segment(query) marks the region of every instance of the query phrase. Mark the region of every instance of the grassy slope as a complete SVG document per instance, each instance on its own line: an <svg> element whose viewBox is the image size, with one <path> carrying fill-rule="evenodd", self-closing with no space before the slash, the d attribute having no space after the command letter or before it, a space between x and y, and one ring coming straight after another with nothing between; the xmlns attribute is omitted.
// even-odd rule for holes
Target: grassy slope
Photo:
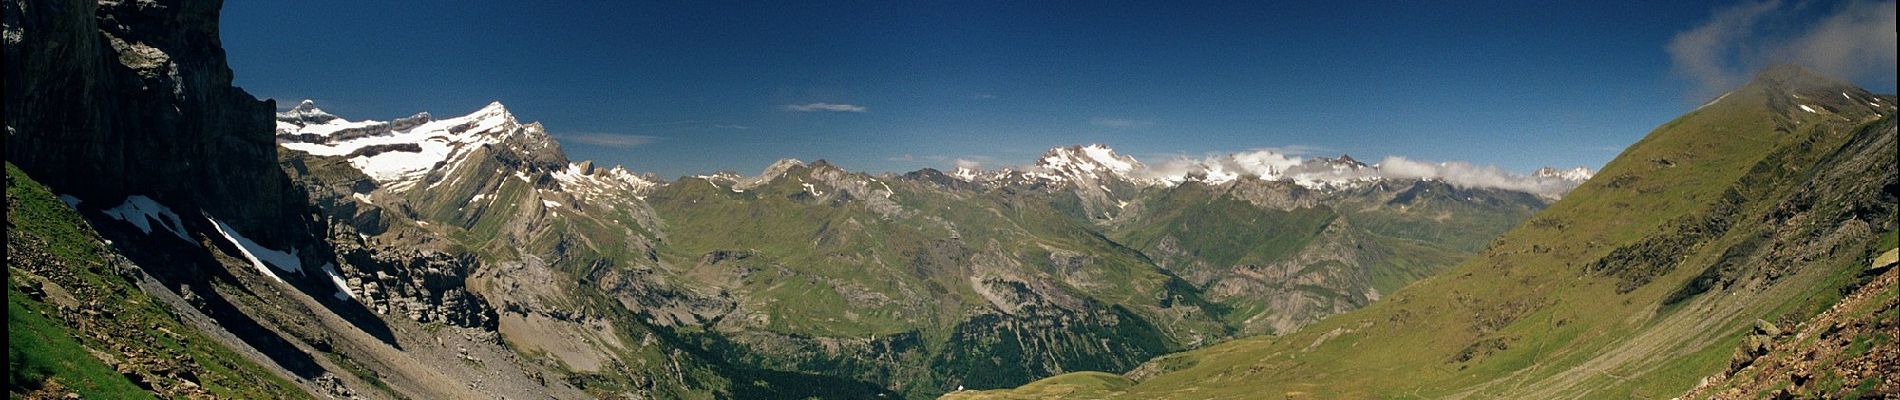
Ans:
<svg viewBox="0 0 1900 400"><path fill-rule="evenodd" d="M1285 211L1262 208L1219 192L1214 188L1196 183L1188 183L1164 192L1149 208L1160 211L1153 215L1145 216L1143 221L1116 235L1124 243L1137 249L1152 249L1164 237L1175 237L1190 255L1215 265L1264 264L1289 258L1306 245L1337 216L1331 209L1323 207Z"/></svg>
<svg viewBox="0 0 1900 400"><path fill-rule="evenodd" d="M1754 85L1667 124L1625 151L1594 179L1526 224L1497 240L1485 253L1449 272L1420 282L1367 308L1323 321L1293 335L1244 339L1159 359L1164 373L1112 394L1133 398L1432 397L1671 396L1724 365L1746 322L1758 317L1810 315L1835 300L1870 238L1849 245L1748 296L1706 296L1679 308L1660 309L1661 300L1693 278L1699 268L1663 268L1631 291L1619 292L1627 277L1586 272L1589 263L1621 247L1677 232L1676 222L1706 216L1732 185L1744 196L1736 228L1683 250L1679 265L1711 265L1727 247L1768 230L1758 219L1812 173L1806 170L1845 142L1842 126L1821 123L1826 117L1794 113L1793 132L1776 132L1777 118L1769 105L1780 100L1765 87Z"/></svg>
<svg viewBox="0 0 1900 400"><path fill-rule="evenodd" d="M1407 239L1431 246L1462 252L1478 252L1494 239L1538 212L1540 208L1531 205L1543 202L1528 193L1510 192L1492 189L1458 188L1439 182L1422 182L1421 186L1433 189L1403 204L1367 204L1352 202L1338 206L1356 227L1384 236ZM1466 195L1467 199L1449 198L1456 195Z"/></svg>
<svg viewBox="0 0 1900 400"><path fill-rule="evenodd" d="M1119 242L1142 251L1183 277L1223 276L1235 265L1261 265L1289 261L1306 249L1329 240L1364 240L1352 250L1362 260L1372 288L1386 295L1414 281L1440 272L1471 256L1487 241L1527 218L1538 209L1522 199L1498 205L1483 205L1452 198L1419 199L1401 207L1384 203L1385 197L1366 189L1352 196L1340 196L1337 205L1283 210L1260 207L1225 193L1218 187L1190 183L1170 188L1151 190L1145 208L1154 211L1124 224L1110 235ZM1237 326L1259 314L1271 312L1264 298L1237 296L1218 300L1229 310L1222 318ZM1347 295L1328 288L1307 285L1302 291L1325 299ZM1336 223L1347 227L1344 235L1328 235L1323 232ZM1163 239L1172 239L1179 251L1171 254L1161 250ZM1306 268L1349 268L1334 262L1320 262ZM1441 191L1454 190L1448 185L1426 182L1427 187L1443 186ZM1476 195L1489 197L1500 195L1487 191Z"/></svg>
<svg viewBox="0 0 1900 400"><path fill-rule="evenodd" d="M71 333L64 326L47 319L53 311L47 305L33 301L9 285L8 298L9 391L16 395L23 391L45 388L56 384L82 396L100 398L152 398L151 394L134 385L126 378L90 354L87 348L70 337Z"/></svg>
<svg viewBox="0 0 1900 400"><path fill-rule="evenodd" d="M127 360L138 354L189 358L201 368L196 369L196 383L217 396L231 398L308 398L301 389L200 334L124 278L111 273L106 261L110 252L80 216L58 200L42 186L8 163L7 174L8 269L9 392L14 394L54 382L87 398L147 398L152 397L95 355ZM58 276L48 276L82 301L97 301L114 313L108 318L61 318L56 306L21 293L24 277L13 272L18 268L21 272L38 269ZM110 344L92 333L120 334ZM113 344L133 344L129 351L116 348ZM83 321L99 331L76 328ZM50 256L44 260L24 254L28 252Z"/></svg>

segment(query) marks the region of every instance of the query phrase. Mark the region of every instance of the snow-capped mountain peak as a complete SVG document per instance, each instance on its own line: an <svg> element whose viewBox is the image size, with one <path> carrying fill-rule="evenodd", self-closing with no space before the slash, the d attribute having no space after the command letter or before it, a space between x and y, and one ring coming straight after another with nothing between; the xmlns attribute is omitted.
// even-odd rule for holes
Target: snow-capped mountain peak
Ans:
<svg viewBox="0 0 1900 400"><path fill-rule="evenodd" d="M1037 166L1045 168L1084 171L1106 171L1116 173L1125 173L1138 168L1141 164L1132 157L1115 153L1113 149L1101 144L1083 145L1053 148L1044 153L1043 157L1037 161Z"/></svg>
<svg viewBox="0 0 1900 400"><path fill-rule="evenodd" d="M287 111L291 113L300 113L321 112L315 105L314 100L309 99L301 100L298 105Z"/></svg>
<svg viewBox="0 0 1900 400"><path fill-rule="evenodd" d="M1047 151L1037 161L1031 173L1038 177L1054 181L1094 181L1111 177L1134 181L1132 173L1146 167L1132 157L1116 153L1113 149L1101 144L1091 144L1054 148Z"/></svg>
<svg viewBox="0 0 1900 400"><path fill-rule="evenodd" d="M296 106L288 110L278 114L278 118L281 122L286 119L290 119L302 124L324 124L329 123L339 118L334 115L330 114L316 107L315 102L307 99L302 101ZM283 123L279 122L280 131Z"/></svg>
<svg viewBox="0 0 1900 400"><path fill-rule="evenodd" d="M957 166L947 175L962 180L972 182L976 181L980 171L974 168L966 166Z"/></svg>
<svg viewBox="0 0 1900 400"><path fill-rule="evenodd" d="M1358 170L1370 167L1370 166L1351 157L1350 155L1343 154L1336 158L1315 157L1301 164L1304 166L1324 168L1330 169L1336 172Z"/></svg>
<svg viewBox="0 0 1900 400"><path fill-rule="evenodd" d="M538 124L522 125L500 102L493 102L470 114L438 120L426 112L390 121L352 121L323 112L311 101L307 100L289 110L278 114L277 131L278 142L287 149L323 156L339 156L348 158L351 164L372 178L394 190L404 190L412 187L430 172L443 167L453 171L452 164L469 156L472 151L485 145L502 145L539 153L558 152L558 147ZM566 162L556 155L548 161Z"/></svg>
<svg viewBox="0 0 1900 400"><path fill-rule="evenodd" d="M1572 182L1582 182L1594 177L1594 172L1588 168L1584 167L1578 167L1567 169L1559 169L1552 167L1544 167L1537 170L1533 173L1533 177L1549 179L1557 179Z"/></svg>
<svg viewBox="0 0 1900 400"><path fill-rule="evenodd" d="M518 123L512 113L499 101L494 101L473 113L470 114L466 117L478 120L483 120L496 119L496 123Z"/></svg>
<svg viewBox="0 0 1900 400"><path fill-rule="evenodd" d="M733 188L741 190L748 190L760 186L768 184L785 175L793 169L806 166L804 162L795 158L784 158L776 161L770 165L758 176L741 179L733 184Z"/></svg>

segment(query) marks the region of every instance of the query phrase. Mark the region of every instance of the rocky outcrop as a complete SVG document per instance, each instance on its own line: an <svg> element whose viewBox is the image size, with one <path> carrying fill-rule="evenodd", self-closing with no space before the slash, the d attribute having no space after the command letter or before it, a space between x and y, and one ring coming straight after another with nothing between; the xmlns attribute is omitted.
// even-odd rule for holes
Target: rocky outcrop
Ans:
<svg viewBox="0 0 1900 400"><path fill-rule="evenodd" d="M1900 392L1900 347L1891 333L1900 328L1893 316L1893 310L1899 305L1891 294L1895 289L1896 273L1889 269L1876 274L1826 311L1786 331L1766 321L1759 321L1734 352L1727 369L1705 379L1679 399L1748 399L1765 395L1776 398L1891 398ZM1890 260L1895 251L1889 250L1887 256Z"/></svg>
<svg viewBox="0 0 1900 400"><path fill-rule="evenodd" d="M1289 181L1269 181L1249 176L1235 181L1229 194L1262 208L1289 211L1304 208L1312 208L1320 205L1324 196L1318 191L1309 189Z"/></svg>
<svg viewBox="0 0 1900 400"><path fill-rule="evenodd" d="M356 248L339 252L349 263L339 272L358 301L379 314L401 316L420 323L443 323L449 325L494 330L496 322L495 310L482 298L469 294L467 282L479 262L472 257L457 257L438 252L384 248L375 250Z"/></svg>

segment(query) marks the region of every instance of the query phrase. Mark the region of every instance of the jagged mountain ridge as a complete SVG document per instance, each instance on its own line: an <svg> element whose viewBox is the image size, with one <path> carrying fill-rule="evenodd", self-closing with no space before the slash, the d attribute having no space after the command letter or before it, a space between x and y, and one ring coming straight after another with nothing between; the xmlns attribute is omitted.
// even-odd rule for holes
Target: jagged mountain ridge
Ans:
<svg viewBox="0 0 1900 400"><path fill-rule="evenodd" d="M390 121L349 121L323 111L308 99L289 110L277 114L277 139L284 148L320 156L341 156L382 185L396 191L410 189L419 182L438 183L447 172L457 170L479 147L502 146L527 157L521 161L530 168L522 173L555 171L563 182L580 185L580 176L593 176L619 183L624 192L614 194L637 196L657 183L654 178L633 174L621 166L599 170L590 162L570 164L558 146L539 123L521 124L500 102L493 102L468 115L437 121L426 112Z"/></svg>
<svg viewBox="0 0 1900 400"><path fill-rule="evenodd" d="M409 185L434 164L461 158L449 153L449 147L500 143L498 139L481 137L484 132L518 133L536 148L558 147L538 124L520 125L500 102L494 102L473 113L444 122L433 122L427 112L391 121L349 121L318 109L312 100L304 100L291 109L278 113L277 137L287 148L317 155L347 155L358 168L389 185ZM1006 184L1039 187L1095 188L1112 193L1112 186L1171 186L1191 181L1217 185L1250 176L1258 179L1290 181L1313 190L1347 189L1390 178L1380 175L1380 165L1366 164L1346 155L1335 158L1321 157L1301 158L1272 153L1231 154L1214 157L1187 170L1175 172L1154 171L1140 161L1099 143L1050 148L1029 167L987 170L961 166L946 175L988 187ZM1557 185L1550 190L1534 192L1552 199L1594 175L1587 167L1564 169L1544 167L1526 176L1515 176ZM650 175L634 175L618 165L609 171L615 179L627 182L636 196L643 190L665 182ZM773 178L788 165L802 163L794 159L782 159L757 176L748 178L728 173L715 174L729 180L749 179L752 183ZM1423 179L1441 179L1430 176L1417 176ZM554 157L560 151L545 152ZM397 157L405 152L414 156Z"/></svg>
<svg viewBox="0 0 1900 400"><path fill-rule="evenodd" d="M1056 147L1047 151L1029 167L983 170L972 167L958 167L948 175L974 183L993 185L1003 184L1087 186L1092 183L1115 180L1142 186L1171 186L1191 181L1212 184L1224 183L1247 177L1270 181L1289 181L1314 190L1346 189L1386 179L1447 179L1430 173L1399 173L1383 171L1387 166L1361 162L1348 155L1336 157L1297 157L1266 150L1219 155L1200 160L1182 159L1168 160L1165 166L1150 166L1101 144ZM1515 179L1550 186L1536 190L1523 190L1553 199L1593 176L1593 171L1584 167L1561 169L1544 167L1528 175L1499 172L1500 178ZM1453 180L1454 184L1470 187L1513 188L1508 186Z"/></svg>

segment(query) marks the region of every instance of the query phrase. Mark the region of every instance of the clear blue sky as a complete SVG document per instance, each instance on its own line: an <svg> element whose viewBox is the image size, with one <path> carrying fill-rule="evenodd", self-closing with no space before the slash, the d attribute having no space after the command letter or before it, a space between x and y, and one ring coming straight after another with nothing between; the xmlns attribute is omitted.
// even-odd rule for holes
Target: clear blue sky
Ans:
<svg viewBox="0 0 1900 400"><path fill-rule="evenodd" d="M992 166L1024 163L1051 146L1099 142L1146 159L1299 145L1374 161L1388 154L1433 161L1461 160L1525 171L1544 165L1597 167L1656 126L1696 106L1695 82L1673 71L1669 42L1732 4L1677 2L1543 4L1539 2L1315 2L1285 5L1184 2L824 2L814 5L684 2L677 4L598 2L550 7L538 2L355 1L325 2L232 1L225 4L223 39L239 85L286 108L303 97L350 119L387 119L425 110L439 116L466 114L498 99L524 120L540 121L561 140L571 159L592 159L670 177L724 170L755 173L777 158L828 159L853 170L876 172L948 167L955 158L985 160ZM815 103L863 107L860 112L794 110ZM1802 4L1787 12L1817 18L1835 8ZM1890 74L1862 84L1878 92L1894 92Z"/></svg>

